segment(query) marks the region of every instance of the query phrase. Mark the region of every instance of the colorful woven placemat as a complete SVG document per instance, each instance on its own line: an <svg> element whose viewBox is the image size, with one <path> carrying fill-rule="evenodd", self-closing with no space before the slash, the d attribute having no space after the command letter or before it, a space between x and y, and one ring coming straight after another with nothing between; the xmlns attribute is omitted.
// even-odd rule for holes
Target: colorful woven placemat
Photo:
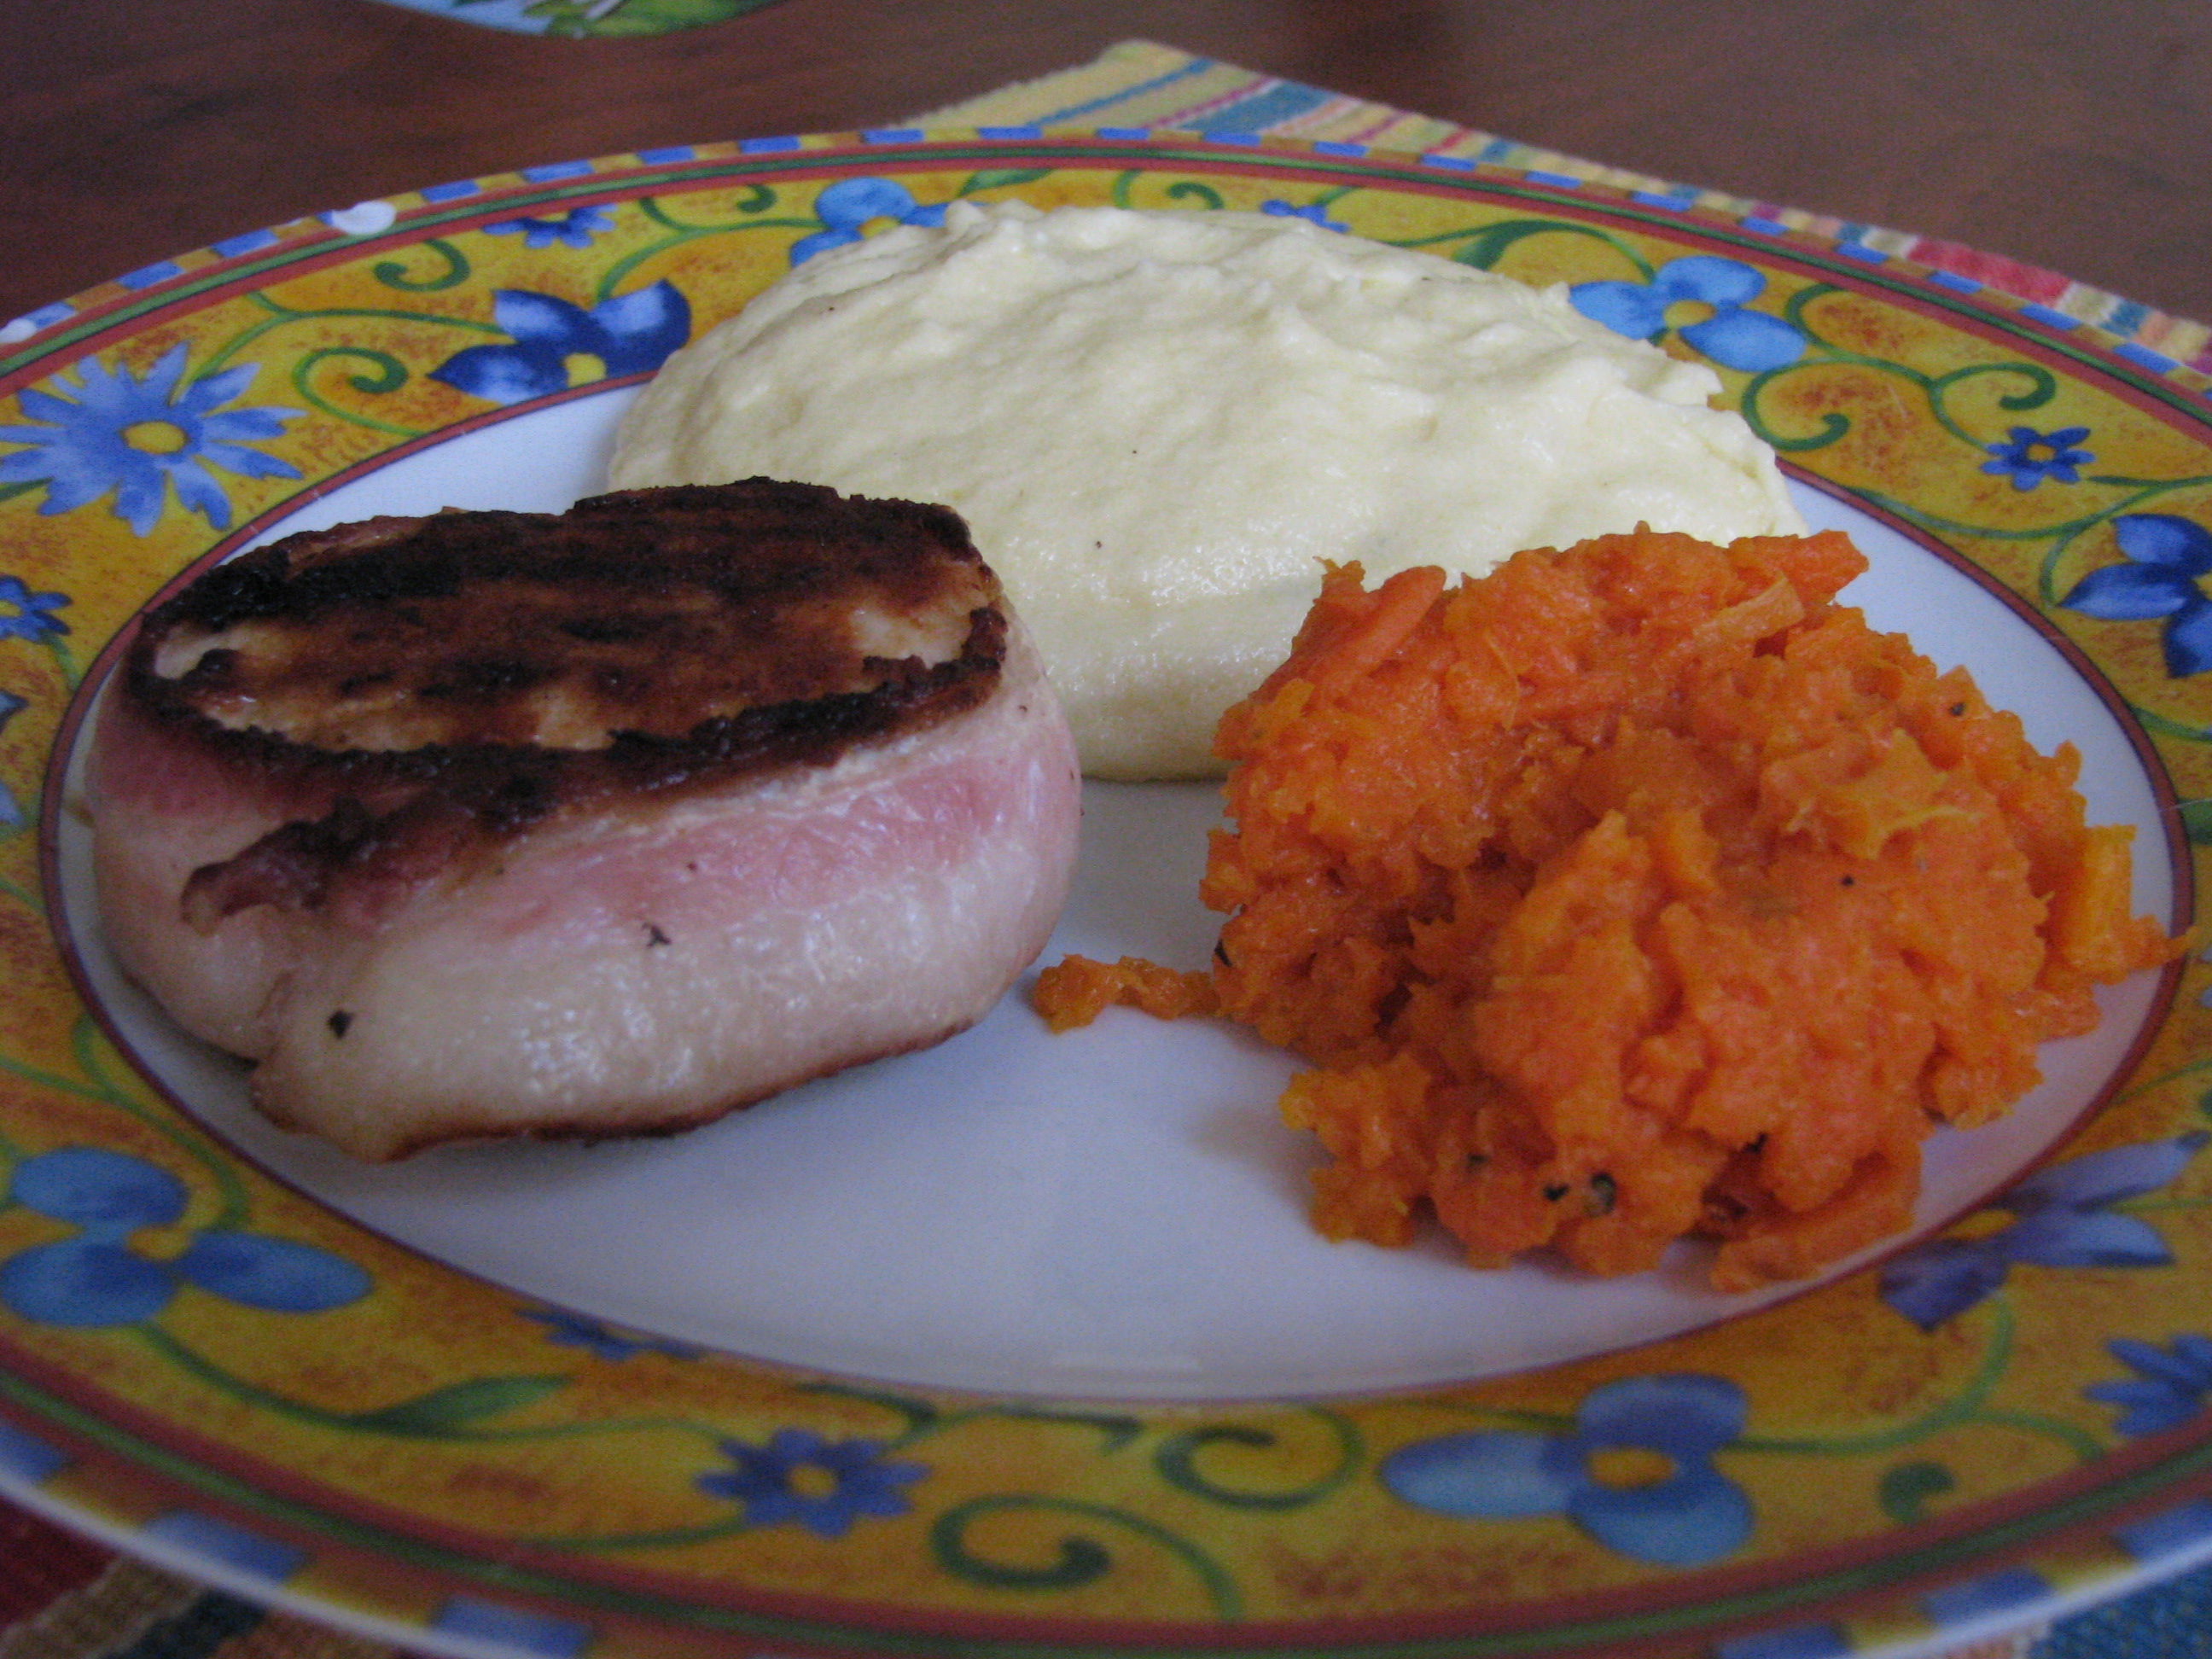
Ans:
<svg viewBox="0 0 2212 1659"><path fill-rule="evenodd" d="M1144 41L1115 45L1090 63L918 117L916 124L981 127L1146 128L1273 137L1474 159L1644 191L1863 243L1974 279L2120 336L2140 351L2212 371L2212 330L2038 269L1948 242L1662 181ZM175 1578L0 1503L0 1659L406 1659L400 1650ZM1960 1651L1946 1659L2212 1659L2212 1566L2060 1622ZM550 33L651 33L728 18L768 0L392 0L447 15Z"/></svg>

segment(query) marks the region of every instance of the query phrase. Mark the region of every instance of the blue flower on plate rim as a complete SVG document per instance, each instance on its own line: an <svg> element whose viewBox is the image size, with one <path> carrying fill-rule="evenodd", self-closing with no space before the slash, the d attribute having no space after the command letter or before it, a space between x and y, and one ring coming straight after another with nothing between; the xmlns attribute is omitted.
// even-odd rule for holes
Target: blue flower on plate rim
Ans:
<svg viewBox="0 0 2212 1659"><path fill-rule="evenodd" d="M1765 287L1765 276L1747 263L1715 255L1691 255L1674 259L1658 268L1649 283L1601 281L1574 284L1568 292L1571 304L1583 314L1628 337L1656 343L1669 331L1668 311L1686 301L1710 308L1709 316L1674 328L1684 343L1714 362L1736 371L1756 374L1784 367L1799 360L1806 345L1801 331L1781 318L1747 308Z"/></svg>
<svg viewBox="0 0 2212 1659"><path fill-rule="evenodd" d="M2090 571L2058 602L2062 606L2102 621L2162 620L2163 659L2169 678L2182 678L2212 669L2212 602L2204 592L2200 579L2212 574L2212 532L2187 519L2166 514L2118 514L2112 520L2115 539L2124 562Z"/></svg>
<svg viewBox="0 0 2212 1659"><path fill-rule="evenodd" d="M201 1229L191 1234L180 1255L158 1258L131 1242L141 1230L175 1227L184 1215L190 1196L185 1183L167 1170L135 1156L97 1146L71 1146L23 1158L11 1174L7 1200L76 1229L65 1237L21 1249L0 1262L0 1307L34 1322L77 1328L108 1328L138 1324L158 1316L186 1284L258 1310L305 1314L328 1310L361 1299L374 1287L363 1269L316 1247L242 1229Z"/></svg>
<svg viewBox="0 0 2212 1659"><path fill-rule="evenodd" d="M527 249L540 249L558 243L574 249L586 248L595 237L614 228L614 217L600 207L586 205L574 208L558 218L526 216L486 223L482 228L487 234L500 235L522 234Z"/></svg>
<svg viewBox="0 0 2212 1659"><path fill-rule="evenodd" d="M1324 205L1319 203L1297 205L1280 198L1269 198L1261 204L1261 211L1267 216L1304 219L1328 230L1348 234L1349 228L1346 222L1329 217Z"/></svg>
<svg viewBox="0 0 2212 1659"><path fill-rule="evenodd" d="M732 1469L699 1475L694 1484L710 1495L738 1501L748 1527L799 1524L823 1538L841 1538L860 1516L889 1517L907 1512L911 1507L901 1489L928 1474L927 1465L885 1461L882 1443L863 1437L832 1442L808 1430L777 1430L764 1446L725 1439L720 1448L732 1462Z"/></svg>
<svg viewBox="0 0 2212 1659"><path fill-rule="evenodd" d="M2087 426L2070 427L2044 433L2023 425L2011 427L2005 440L1982 446L1992 459L1982 464L1979 471L1992 475L2009 474L2014 489L2027 492L2048 478L2069 484L2079 482L2079 468L2094 461L2094 453L2077 447L2090 433Z"/></svg>
<svg viewBox="0 0 2212 1659"><path fill-rule="evenodd" d="M21 828L27 821L27 816L4 780L0 780L0 829L11 831ZM0 688L0 732L4 732L7 726L15 714L29 705L27 700Z"/></svg>
<svg viewBox="0 0 2212 1659"><path fill-rule="evenodd" d="M283 424L301 411L270 405L224 410L253 381L259 367L250 363L186 380L187 349L179 343L139 376L121 363L111 369L89 357L78 366L76 382L57 374L44 389L27 388L19 394L20 410L38 424L0 427L0 440L29 447L0 457L0 483L40 482L46 486L41 514L65 514L113 492L112 511L141 538L152 533L173 486L179 501L217 529L228 527L232 513L228 496L210 466L246 477L299 477L292 464L246 446L282 436Z"/></svg>
<svg viewBox="0 0 2212 1659"><path fill-rule="evenodd" d="M2179 1426L2200 1413L2212 1392L2212 1337L2186 1332L2172 1337L2168 1349L2134 1339L2115 1339L2106 1345L2108 1352L2137 1374L2136 1378L2088 1385L2082 1389L2083 1395L2121 1408L2115 1427L2119 1433L2137 1437Z"/></svg>
<svg viewBox="0 0 2212 1659"><path fill-rule="evenodd" d="M15 638L36 642L71 632L70 626L55 613L70 603L69 596L62 592L33 591L21 579L11 574L0 574L0 639Z"/></svg>
<svg viewBox="0 0 2212 1659"><path fill-rule="evenodd" d="M1983 1237L1937 1238L1894 1258L1881 1272L1879 1292L1893 1309L1930 1332L1982 1301L2001 1286L2015 1264L2054 1267L2148 1267L2169 1265L2174 1258L2159 1232L2141 1218L2112 1212L2119 1201L2152 1193L2173 1181L2212 1134L2195 1131L2172 1139L2112 1147L2056 1164L2023 1180L1992 1206L2012 1213L2013 1222Z"/></svg>
<svg viewBox="0 0 2212 1659"><path fill-rule="evenodd" d="M1394 1496L1416 1507L1460 1519L1506 1519L1562 1513L1599 1543L1636 1559L1668 1566L1692 1566L1723 1559L1741 1547L1753 1529L1753 1508L1741 1487L1714 1468L1713 1455L1741 1437L1748 1414L1745 1395L1733 1382L1709 1375L1680 1373L1635 1377L1600 1386L1583 1398L1571 1432L1478 1431L1412 1443L1384 1459L1377 1476ZM1664 1463L1667 1473L1641 1483L1615 1484L1595 1462L1602 1454L1648 1453Z"/></svg>
<svg viewBox="0 0 2212 1659"><path fill-rule="evenodd" d="M824 189L816 199L815 214L826 228L795 240L789 250L789 262L794 267L830 249L863 240L865 226L877 219L890 219L901 225L933 227L942 224L946 212L945 204L921 205L903 185L884 178L860 178L838 181Z"/></svg>
<svg viewBox="0 0 2212 1659"><path fill-rule="evenodd" d="M696 1358L704 1352L696 1346L617 1328L592 1317L556 1308L521 1309L522 1316L546 1327L546 1340L557 1346L581 1347L600 1360L620 1362L649 1352L678 1358Z"/></svg>
<svg viewBox="0 0 2212 1659"><path fill-rule="evenodd" d="M495 290L493 319L513 343L465 347L429 372L431 377L467 394L504 405L566 392L571 386L571 358L598 358L608 380L651 372L690 337L691 321L689 301L665 280L607 300L588 310L554 295L521 289Z"/></svg>

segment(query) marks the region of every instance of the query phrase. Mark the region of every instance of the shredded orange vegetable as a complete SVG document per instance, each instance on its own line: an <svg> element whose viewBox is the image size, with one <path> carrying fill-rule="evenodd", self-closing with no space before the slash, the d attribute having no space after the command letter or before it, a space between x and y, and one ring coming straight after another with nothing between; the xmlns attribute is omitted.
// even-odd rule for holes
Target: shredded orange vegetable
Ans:
<svg viewBox="0 0 2212 1659"><path fill-rule="evenodd" d="M2036 1044L2095 1024L2092 987L2165 960L2173 948L2156 923L2131 915L2129 829L2087 827L2070 745L2047 757L1958 670L1945 673L1832 598L1864 562L1842 534L1747 539L1725 547L1646 531L1517 556L1448 591L1441 571L1411 569L1369 591L1357 566L1333 569L1286 662L1219 726L1231 830L1215 834L1200 896L1228 916L1210 973L1070 959L1043 975L1036 1003L1063 1030L1121 1000L1163 1015L1223 1012L1311 1061L1281 1100L1285 1120L1317 1135L1333 1159L1316 1176L1313 1218L1326 1234L1401 1244L1431 1214L1484 1266L1547 1245L1600 1274L1644 1270L1685 1236L1718 1241L1711 1277L1724 1290L1804 1275L1906 1224L1917 1189L1921 1144L1935 1122L1985 1122L2037 1081Z"/></svg>

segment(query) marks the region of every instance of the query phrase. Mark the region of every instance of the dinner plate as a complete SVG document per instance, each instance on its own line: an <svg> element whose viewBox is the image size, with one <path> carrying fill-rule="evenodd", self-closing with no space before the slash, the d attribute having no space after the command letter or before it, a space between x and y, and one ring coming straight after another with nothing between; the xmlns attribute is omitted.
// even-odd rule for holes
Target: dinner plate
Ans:
<svg viewBox="0 0 2212 1659"><path fill-rule="evenodd" d="M619 411L668 352L814 252L974 199L1286 214L1569 290L1587 313L1717 368L1725 396L1780 453L1808 520L1851 531L1872 567L1847 596L2019 714L2039 746L2075 745L2094 819L2135 824L2139 907L2186 931L2212 803L2212 413L2204 376L2054 313L1868 246L1585 182L1440 158L1113 129L1093 135L893 131L700 145L458 182L257 233L137 272L0 332L0 1488L153 1561L419 1651L465 1655L903 1654L1698 1655L1728 1659L1911 1652L2027 1623L2211 1555L2212 1018L2194 955L2112 989L2097 1032L2045 1049L2044 1083L1998 1124L1935 1137L1916 1229L1808 1284L1733 1297L1706 1289L1690 1246L1649 1275L1594 1281L1542 1261L1475 1273L1433 1238L1399 1252L1322 1241L1304 1218L1310 1150L1274 1113L1288 1061L1233 1029L1123 1012L1054 1036L1015 991L975 1030L664 1141L453 1149L371 1169L258 1119L237 1065L177 1034L116 970L93 924L77 775L87 713L134 613L208 562L295 529L446 506L556 509L599 487ZM1208 786L1091 785L1076 895L1048 951L1202 963L1213 935L1194 890L1217 798Z"/></svg>

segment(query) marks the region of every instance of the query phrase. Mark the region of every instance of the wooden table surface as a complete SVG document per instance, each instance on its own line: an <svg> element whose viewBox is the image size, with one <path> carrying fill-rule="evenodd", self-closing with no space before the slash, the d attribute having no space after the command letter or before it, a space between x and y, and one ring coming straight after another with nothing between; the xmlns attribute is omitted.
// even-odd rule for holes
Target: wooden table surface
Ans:
<svg viewBox="0 0 2212 1659"><path fill-rule="evenodd" d="M510 33L364 0L0 0L0 322L180 251L361 199L542 162L745 136L853 129L890 121L1085 60L1115 40L1141 37L1674 180L1945 239L2052 270L2170 313L2212 322L2212 6L2198 0L779 0L720 25L650 39L576 41Z"/></svg>
<svg viewBox="0 0 2212 1659"><path fill-rule="evenodd" d="M0 321L143 264L244 231L368 198L522 166L668 144L878 125L1084 60L1115 40L1139 36L1679 181L1953 240L2038 264L2174 314L2212 320L2212 9L2201 0L787 0L704 28L646 39L574 40L514 34L363 0L0 0Z"/></svg>

